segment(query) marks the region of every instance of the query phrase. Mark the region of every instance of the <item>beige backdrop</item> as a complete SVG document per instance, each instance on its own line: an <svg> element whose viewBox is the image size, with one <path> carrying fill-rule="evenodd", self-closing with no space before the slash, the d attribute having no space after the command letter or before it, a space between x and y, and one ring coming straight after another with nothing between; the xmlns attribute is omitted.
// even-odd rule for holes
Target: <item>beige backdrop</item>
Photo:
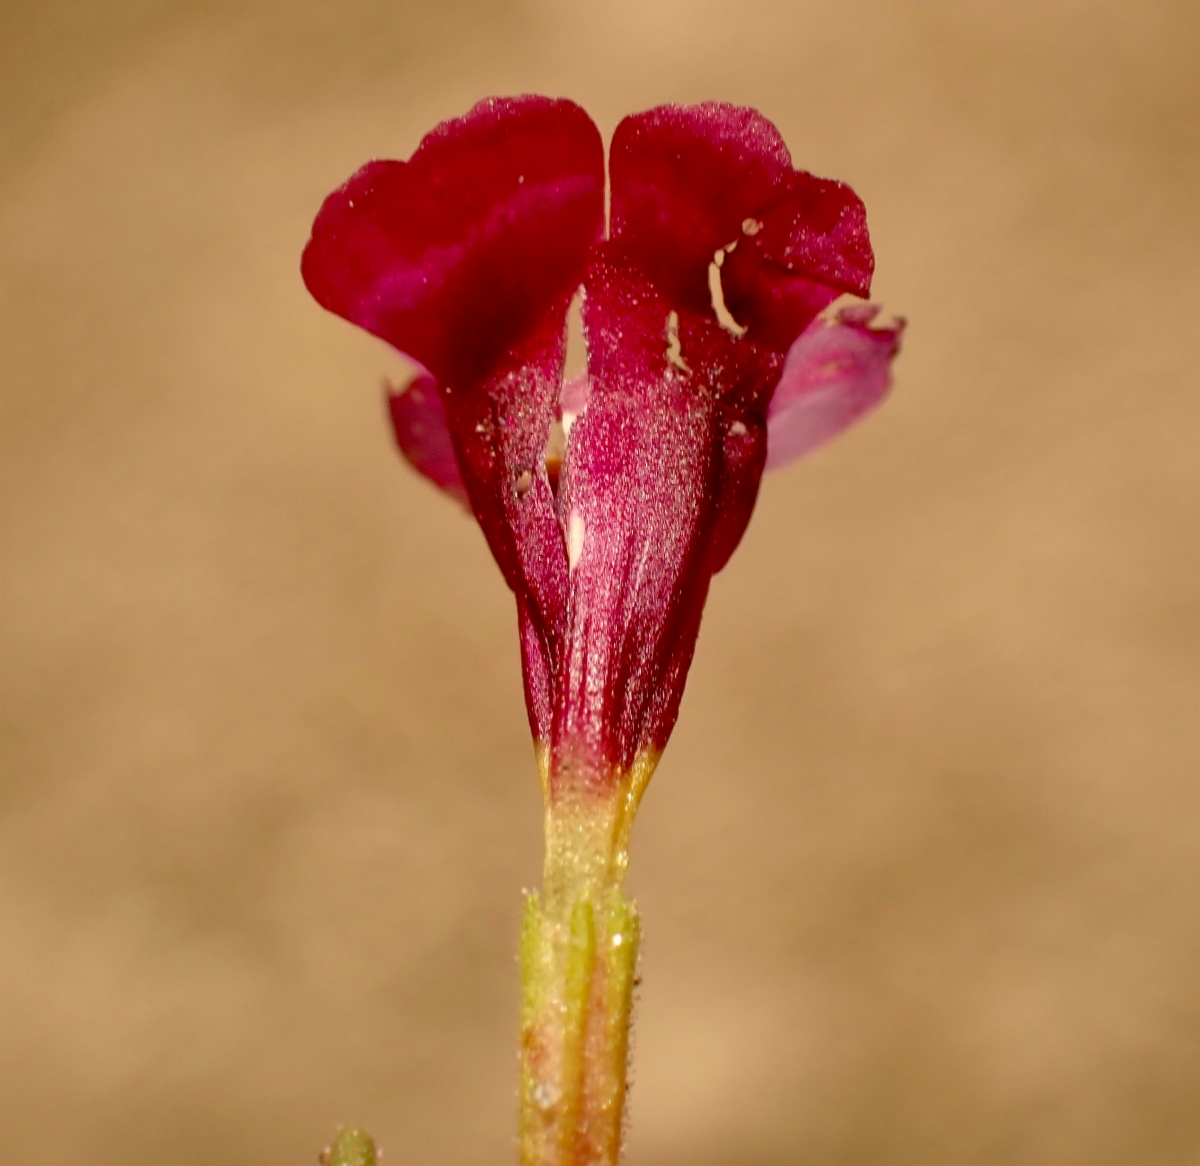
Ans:
<svg viewBox="0 0 1200 1166"><path fill-rule="evenodd" d="M382 415L378 382L401 366L381 344L317 309L298 279L298 256L321 198L367 158L407 156L427 128L489 94L534 90L577 98L608 134L622 115L663 101L719 98L756 105L781 126L799 165L851 182L867 202L878 259L877 296L912 321L892 401L849 439L769 479L744 546L715 585L682 717L637 829L631 881L646 920L629 1166L1178 1166L1200 1162L1200 386L1200 11L1193 0L823 0L390 0L4 0L0 22L0 363L3 369L0 626L0 1141L7 1161L51 1166L291 1166L309 1162L339 1121L376 1130L395 1165L491 1166L511 1160L519 891L539 876L539 801L521 696L512 604L474 526L397 462Z"/></svg>

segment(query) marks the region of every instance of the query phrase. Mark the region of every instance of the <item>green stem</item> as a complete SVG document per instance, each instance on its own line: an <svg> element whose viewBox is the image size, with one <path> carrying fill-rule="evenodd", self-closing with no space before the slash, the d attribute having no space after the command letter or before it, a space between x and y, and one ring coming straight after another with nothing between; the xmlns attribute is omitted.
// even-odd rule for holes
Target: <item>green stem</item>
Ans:
<svg viewBox="0 0 1200 1166"><path fill-rule="evenodd" d="M520 1149L522 1166L612 1166L618 1160L623 1132L630 1020L639 934L637 912L618 887L612 890L604 910L597 912L587 897L576 899L567 925L545 915L536 892L527 897L521 954L523 994Z"/></svg>
<svg viewBox="0 0 1200 1166"><path fill-rule="evenodd" d="M625 1117L630 1027L640 930L637 912L622 890L631 818L654 763L649 759L618 784L611 797L552 801L547 810L547 849L543 892L527 896L521 938L522 1009L521 1013L520 1166L615 1166L620 1155Z"/></svg>

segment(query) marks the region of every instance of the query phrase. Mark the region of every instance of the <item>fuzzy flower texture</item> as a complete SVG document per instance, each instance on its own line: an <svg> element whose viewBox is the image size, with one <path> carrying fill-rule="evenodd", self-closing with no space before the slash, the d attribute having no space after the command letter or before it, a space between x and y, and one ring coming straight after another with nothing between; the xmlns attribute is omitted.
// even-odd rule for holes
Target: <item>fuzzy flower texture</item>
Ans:
<svg viewBox="0 0 1200 1166"><path fill-rule="evenodd" d="M874 407L886 393L904 322L878 326L876 307L863 303L831 309L843 294L867 298L874 264L863 204L848 186L797 170L777 129L754 110L716 103L664 106L626 118L615 129L606 165L602 136L586 113L571 101L526 96L490 99L433 129L408 161L372 161L324 201L302 260L303 278L319 304L388 342L423 368L413 382L389 401L400 451L421 474L470 507L517 602L526 699L547 805L545 912L561 924L546 949L546 968L569 977L572 912L584 898L600 908L623 874L632 814L675 722L711 578L727 561L747 528L763 473L817 448ZM586 1098L587 1079L571 1085L570 1034L539 1027L536 999L523 1041L546 1124L525 1154L528 1161L602 1161L606 1152L580 1150L579 1115L590 1105L620 1109L620 1100ZM588 371L564 383L568 309L580 294Z"/></svg>

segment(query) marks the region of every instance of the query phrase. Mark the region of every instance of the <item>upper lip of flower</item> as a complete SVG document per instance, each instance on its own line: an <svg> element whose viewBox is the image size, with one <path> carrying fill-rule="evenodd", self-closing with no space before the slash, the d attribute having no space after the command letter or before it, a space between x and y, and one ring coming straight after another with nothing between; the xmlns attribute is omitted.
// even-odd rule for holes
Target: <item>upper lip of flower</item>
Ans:
<svg viewBox="0 0 1200 1166"><path fill-rule="evenodd" d="M428 134L409 162L370 162L324 202L302 261L304 279L319 303L395 345L429 371L391 403L400 448L427 477L469 501L518 603L528 706L534 735L552 750L559 779L603 788L641 754L661 748L674 722L710 578L737 545L753 507L763 466L801 454L839 431L883 397L901 326L871 329L872 314L845 310L830 322L816 318L843 292L867 296L874 263L862 203L848 187L795 170L779 132L755 111L721 104L659 107L620 122L610 151L611 228L604 233L604 151L599 132L581 108L568 101L522 97L489 100ZM545 450L561 399L567 305L582 285L588 357L587 402L567 434L558 477L547 475Z"/></svg>

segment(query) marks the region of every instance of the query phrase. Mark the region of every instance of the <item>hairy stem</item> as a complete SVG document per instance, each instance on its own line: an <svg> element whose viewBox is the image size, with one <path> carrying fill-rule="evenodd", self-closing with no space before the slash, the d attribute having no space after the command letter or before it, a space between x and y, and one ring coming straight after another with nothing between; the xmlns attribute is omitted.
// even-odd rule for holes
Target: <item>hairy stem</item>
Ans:
<svg viewBox="0 0 1200 1166"><path fill-rule="evenodd" d="M521 938L522 1007L519 1145L521 1166L615 1166L620 1154L625 1117L630 1027L640 929L636 908L623 892L629 826L653 763L647 761L603 798L551 799L547 809L547 847L543 892L527 896Z"/></svg>
<svg viewBox="0 0 1200 1166"><path fill-rule="evenodd" d="M617 1162L621 1145L627 1077L628 1039L639 932L636 910L617 887L613 889L603 909L597 911L587 897L576 900L567 923L545 916L536 892L527 898L521 957L525 999L522 1020L520 1151L522 1166L608 1166Z"/></svg>

